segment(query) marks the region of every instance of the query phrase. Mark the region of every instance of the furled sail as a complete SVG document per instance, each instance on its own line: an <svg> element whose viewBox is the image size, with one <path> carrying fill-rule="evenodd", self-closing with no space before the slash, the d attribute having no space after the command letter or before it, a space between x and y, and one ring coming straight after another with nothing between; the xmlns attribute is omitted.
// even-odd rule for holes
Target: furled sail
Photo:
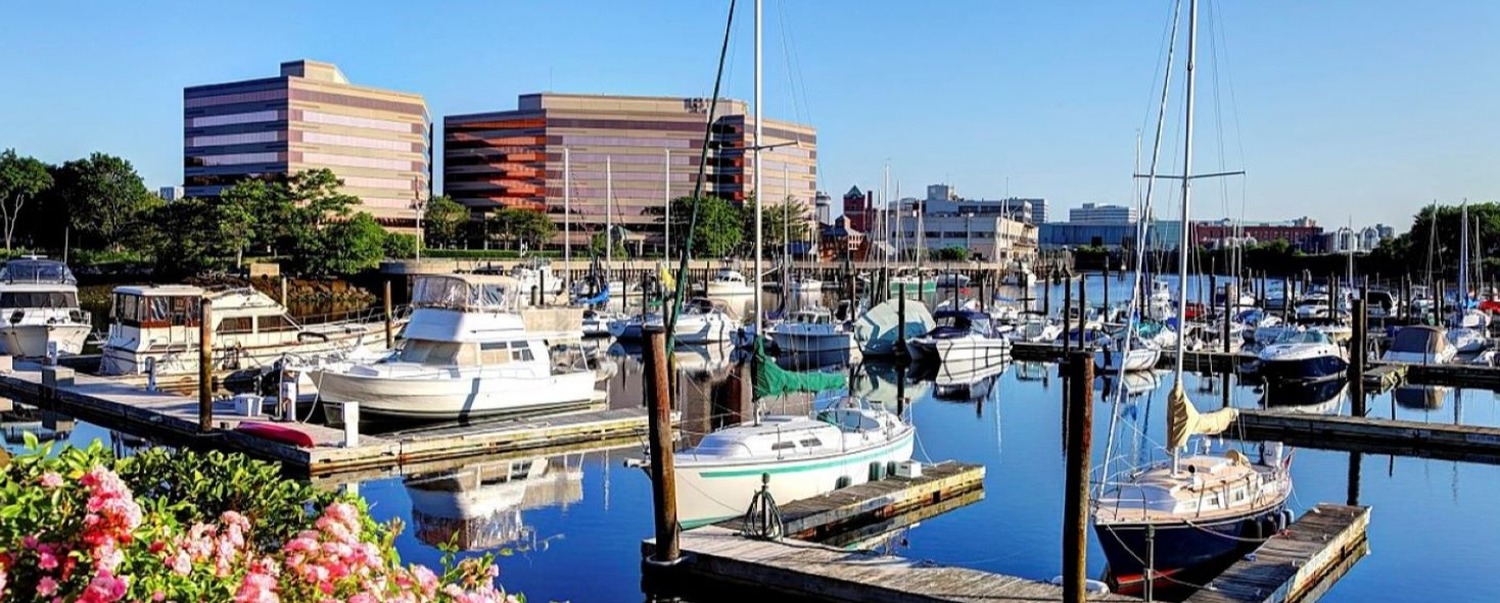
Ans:
<svg viewBox="0 0 1500 603"><path fill-rule="evenodd" d="M1186 446L1191 435L1214 435L1223 432L1237 416L1237 409L1227 408L1204 414L1199 413L1188 399L1179 381L1173 387L1168 400L1169 411L1168 418L1168 450L1174 450Z"/></svg>
<svg viewBox="0 0 1500 603"><path fill-rule="evenodd" d="M758 336L755 343L754 382L753 389L755 398L780 396L796 392L817 392L848 387L848 381L844 375L837 373L811 372L796 372L783 369L764 351L764 339Z"/></svg>

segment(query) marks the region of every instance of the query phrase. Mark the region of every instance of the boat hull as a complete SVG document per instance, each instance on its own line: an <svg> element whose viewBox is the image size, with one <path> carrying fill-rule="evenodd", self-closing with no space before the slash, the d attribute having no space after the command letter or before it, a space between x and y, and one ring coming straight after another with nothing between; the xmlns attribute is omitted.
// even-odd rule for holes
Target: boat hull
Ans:
<svg viewBox="0 0 1500 603"><path fill-rule="evenodd" d="M38 357L47 356L48 342L56 342L59 354L74 355L81 352L92 330L91 324L28 324L7 325L0 329L0 351L13 357Z"/></svg>
<svg viewBox="0 0 1500 603"><path fill-rule="evenodd" d="M775 331L771 331L771 338L780 351L794 353L812 353L845 352L857 348L852 333L845 332L814 334L786 333Z"/></svg>
<svg viewBox="0 0 1500 603"><path fill-rule="evenodd" d="M906 433L888 442L867 450L833 458L823 457L800 460L753 464L694 464L689 457L680 456L675 467L679 521L687 529L742 516L761 487L763 473L769 475L768 487L773 498L779 505L828 493L840 488L868 482L874 464L880 464L883 468L889 463L910 460L913 448L914 430L907 429Z"/></svg>
<svg viewBox="0 0 1500 603"><path fill-rule="evenodd" d="M1107 347L1096 351L1096 365L1106 372L1118 372L1122 370L1129 372L1148 371L1154 369L1159 361L1161 352L1157 349L1136 347L1123 354L1118 350Z"/></svg>
<svg viewBox="0 0 1500 603"><path fill-rule="evenodd" d="M918 338L908 342L909 351L915 358L945 363L997 364L1007 362L1010 358L1011 343L1008 339L971 336L949 339L943 339L927 337Z"/></svg>
<svg viewBox="0 0 1500 603"><path fill-rule="evenodd" d="M476 375L472 370L435 368L421 377L358 375L330 370L312 372L312 377L322 399L329 402L359 402L361 413L379 416L433 420L467 418L520 412L587 402L593 397L595 379L592 370L538 377L502 374L492 369L480 369Z"/></svg>
<svg viewBox="0 0 1500 603"><path fill-rule="evenodd" d="M304 360L346 353L361 347L384 348L384 326L379 323L358 323L329 328L317 324L302 333L288 332L281 340L244 342L231 336L217 337L212 354L215 370L237 370L270 367L287 355L296 356ZM136 350L107 343L103 348L100 373L106 375L125 375L144 374L153 362L157 375L178 375L195 373L199 368L196 333L191 341L144 350ZM398 329L405 324L404 319L393 326Z"/></svg>
<svg viewBox="0 0 1500 603"><path fill-rule="evenodd" d="M1146 523L1096 524L1095 531L1109 565L1112 582L1120 586L1140 585L1143 581L1146 561L1150 552L1154 575L1169 574L1197 567L1233 554L1251 543L1246 541L1263 539L1274 533L1274 526L1286 507L1283 502L1244 514L1207 522L1154 524L1154 545L1148 544Z"/></svg>
<svg viewBox="0 0 1500 603"><path fill-rule="evenodd" d="M1337 356L1326 355L1295 359L1260 360L1258 372L1265 379L1309 380L1324 379L1343 374L1349 365L1346 360Z"/></svg>

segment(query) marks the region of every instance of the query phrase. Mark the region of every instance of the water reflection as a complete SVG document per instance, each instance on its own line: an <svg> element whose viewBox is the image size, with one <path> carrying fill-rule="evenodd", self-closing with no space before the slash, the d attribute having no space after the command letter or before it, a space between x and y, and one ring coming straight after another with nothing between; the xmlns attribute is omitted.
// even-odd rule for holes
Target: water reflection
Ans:
<svg viewBox="0 0 1500 603"><path fill-rule="evenodd" d="M1346 397L1349 381L1341 378L1314 382L1276 381L1268 382L1264 389L1262 403L1266 408L1288 412L1328 415L1339 415Z"/></svg>
<svg viewBox="0 0 1500 603"><path fill-rule="evenodd" d="M466 551L498 549L545 550L551 541L562 535L539 537L535 529L524 522L523 512L539 508L560 507L565 508L583 499L583 472L580 455L571 457L537 458L498 461L469 465L455 470L432 474L418 474L406 477L403 481L410 502L415 534L422 542L437 547L448 545Z"/></svg>
<svg viewBox="0 0 1500 603"><path fill-rule="evenodd" d="M1392 394L1395 404L1405 408L1425 411L1438 410L1444 408L1444 403L1450 392L1450 388L1443 386L1432 386L1404 385L1393 390Z"/></svg>

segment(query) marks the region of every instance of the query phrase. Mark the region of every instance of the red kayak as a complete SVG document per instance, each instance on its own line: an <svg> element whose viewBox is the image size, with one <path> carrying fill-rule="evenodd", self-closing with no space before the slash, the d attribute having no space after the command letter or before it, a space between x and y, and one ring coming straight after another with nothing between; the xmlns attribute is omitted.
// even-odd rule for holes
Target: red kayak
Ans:
<svg viewBox="0 0 1500 603"><path fill-rule="evenodd" d="M261 438L305 448L314 448L315 444L312 438L305 432L293 427L273 423L259 422L242 422L233 430Z"/></svg>

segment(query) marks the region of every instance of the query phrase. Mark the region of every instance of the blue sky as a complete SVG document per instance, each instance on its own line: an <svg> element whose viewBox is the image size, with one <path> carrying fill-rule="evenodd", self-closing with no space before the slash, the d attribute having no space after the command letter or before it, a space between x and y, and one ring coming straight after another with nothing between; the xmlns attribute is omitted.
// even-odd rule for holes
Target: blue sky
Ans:
<svg viewBox="0 0 1500 603"><path fill-rule="evenodd" d="M181 181L181 90L184 86L274 75L280 61L307 58L336 62L357 83L422 93L435 119L447 114L514 108L516 94L538 91L707 96L727 3L709 0L521 2L178 2L162 0L104 3L61 0L11 6L0 27L0 145L56 162L102 149L131 159L152 187ZM837 196L853 184L877 188L886 162L905 195L920 194L926 184L949 180L966 196L1038 195L1050 199L1054 214L1083 202L1130 202L1137 130L1150 129L1171 0L1054 2L765 0L765 110L770 116L811 122L819 128L820 186ZM1325 225L1391 223L1403 230L1418 207L1430 201L1493 200L1500 196L1500 124L1493 105L1500 96L1500 3L1489 0L1418 3L1369 0L1204 2L1200 40L1196 167L1247 169L1247 178L1196 187L1194 216L1270 219L1309 215ZM726 84L728 95L749 99L752 85L751 1L741 1ZM1162 155L1180 172L1178 102Z"/></svg>

